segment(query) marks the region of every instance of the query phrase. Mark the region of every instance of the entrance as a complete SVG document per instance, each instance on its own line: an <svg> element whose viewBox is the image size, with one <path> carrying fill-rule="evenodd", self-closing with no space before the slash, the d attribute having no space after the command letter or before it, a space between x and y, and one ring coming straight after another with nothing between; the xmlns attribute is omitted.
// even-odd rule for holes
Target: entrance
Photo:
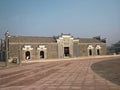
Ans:
<svg viewBox="0 0 120 90"><path fill-rule="evenodd" d="M100 51L101 50L97 49L97 55L100 55Z"/></svg>
<svg viewBox="0 0 120 90"><path fill-rule="evenodd" d="M30 59L30 51L26 51L25 56L25 57L27 60Z"/></svg>
<svg viewBox="0 0 120 90"><path fill-rule="evenodd" d="M40 58L44 58L44 51L40 51Z"/></svg>
<svg viewBox="0 0 120 90"><path fill-rule="evenodd" d="M89 54L91 57L92 53L92 50L90 48L89 50Z"/></svg>
<svg viewBox="0 0 120 90"><path fill-rule="evenodd" d="M64 54L65 56L69 56L69 47L64 47Z"/></svg>

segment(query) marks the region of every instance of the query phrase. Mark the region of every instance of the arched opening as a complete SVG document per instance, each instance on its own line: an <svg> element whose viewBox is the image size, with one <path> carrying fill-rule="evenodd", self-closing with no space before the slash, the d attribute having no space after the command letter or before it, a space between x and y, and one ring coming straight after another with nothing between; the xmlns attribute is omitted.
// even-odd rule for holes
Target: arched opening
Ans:
<svg viewBox="0 0 120 90"><path fill-rule="evenodd" d="M90 48L89 50L89 54L91 57L92 53L92 50Z"/></svg>
<svg viewBox="0 0 120 90"><path fill-rule="evenodd" d="M65 56L69 56L69 47L64 47L64 54Z"/></svg>
<svg viewBox="0 0 120 90"><path fill-rule="evenodd" d="M30 58L30 51L26 51L25 56L25 57L28 61Z"/></svg>
<svg viewBox="0 0 120 90"><path fill-rule="evenodd" d="M88 56L92 56L94 53L93 54L94 47L91 45L89 45L88 48Z"/></svg>
<svg viewBox="0 0 120 90"><path fill-rule="evenodd" d="M100 55L100 51L101 50L97 49L97 55Z"/></svg>
<svg viewBox="0 0 120 90"><path fill-rule="evenodd" d="M40 58L44 58L44 51L40 51Z"/></svg>

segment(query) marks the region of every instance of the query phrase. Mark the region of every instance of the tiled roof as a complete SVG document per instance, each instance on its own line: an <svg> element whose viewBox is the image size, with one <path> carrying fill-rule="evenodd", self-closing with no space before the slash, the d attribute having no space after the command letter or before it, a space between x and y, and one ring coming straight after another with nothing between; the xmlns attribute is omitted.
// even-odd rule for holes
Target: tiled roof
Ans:
<svg viewBox="0 0 120 90"><path fill-rule="evenodd" d="M79 38L79 43L104 43L99 40L92 38Z"/></svg>
<svg viewBox="0 0 120 90"><path fill-rule="evenodd" d="M58 38L54 37L40 37L26 36L12 36L9 38L9 42L17 43L21 42L24 43L28 42L26 43L56 43L57 42L56 39ZM92 38L74 38L80 41L78 42L81 43L104 43L99 40Z"/></svg>
<svg viewBox="0 0 120 90"><path fill-rule="evenodd" d="M52 37L39 37L25 36L11 36L9 39L10 42L12 42L16 43L14 42L19 43L19 42L26 43L26 42L29 43L52 43L57 42L55 41L57 40Z"/></svg>

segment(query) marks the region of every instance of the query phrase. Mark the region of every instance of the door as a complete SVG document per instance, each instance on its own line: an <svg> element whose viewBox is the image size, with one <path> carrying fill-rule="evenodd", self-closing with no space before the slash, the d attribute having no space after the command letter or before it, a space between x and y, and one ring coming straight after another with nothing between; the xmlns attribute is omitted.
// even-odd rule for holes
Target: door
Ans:
<svg viewBox="0 0 120 90"><path fill-rule="evenodd" d="M26 51L25 56L25 57L28 61L30 58L30 51Z"/></svg>
<svg viewBox="0 0 120 90"><path fill-rule="evenodd" d="M69 47L64 47L64 54L65 56L69 56Z"/></svg>
<svg viewBox="0 0 120 90"><path fill-rule="evenodd" d="M97 55L100 55L100 51L101 50L97 49Z"/></svg>
<svg viewBox="0 0 120 90"><path fill-rule="evenodd" d="M44 58L44 51L40 51L40 58Z"/></svg>
<svg viewBox="0 0 120 90"><path fill-rule="evenodd" d="M92 53L92 50L90 48L89 50L89 54L91 57Z"/></svg>

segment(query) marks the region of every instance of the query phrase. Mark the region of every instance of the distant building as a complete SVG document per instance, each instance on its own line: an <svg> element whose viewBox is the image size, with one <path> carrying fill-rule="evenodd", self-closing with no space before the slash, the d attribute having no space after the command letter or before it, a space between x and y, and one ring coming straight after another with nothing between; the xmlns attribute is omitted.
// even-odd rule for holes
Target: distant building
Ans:
<svg viewBox="0 0 120 90"><path fill-rule="evenodd" d="M101 39L96 37L92 38L75 38L69 34L60 34L62 35L55 37L57 36L51 37L42 37L24 36L13 36L9 35L8 40L8 52L9 50L8 58L11 58L18 57L19 51L20 49L20 58L23 60L37 60L46 59L63 58L80 57L86 56L90 56L105 55L106 53L106 42L102 40Z"/></svg>
<svg viewBox="0 0 120 90"><path fill-rule="evenodd" d="M5 44L3 39L0 39L0 61L5 61Z"/></svg>

